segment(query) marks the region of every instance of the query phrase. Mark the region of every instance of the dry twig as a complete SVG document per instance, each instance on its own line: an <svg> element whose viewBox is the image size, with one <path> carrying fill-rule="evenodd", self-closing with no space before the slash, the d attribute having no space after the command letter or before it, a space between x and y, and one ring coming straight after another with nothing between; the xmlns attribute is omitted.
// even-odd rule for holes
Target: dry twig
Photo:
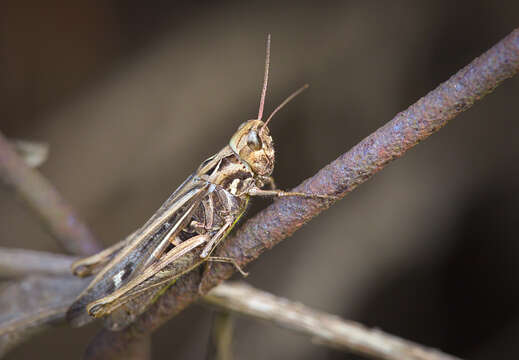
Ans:
<svg viewBox="0 0 519 360"><path fill-rule="evenodd" d="M61 275L70 275L71 271L70 268L72 263L77 258L65 255L31 250L4 248L0 247L0 276L5 278L18 277L36 274Z"/></svg>
<svg viewBox="0 0 519 360"><path fill-rule="evenodd" d="M25 341L35 334L42 331L56 323L63 322L66 310L77 295L88 284L88 279L78 279L71 275L63 276L48 276L37 275L27 277L22 280L8 284L2 288L0 299L0 357L17 345Z"/></svg>
<svg viewBox="0 0 519 360"><path fill-rule="evenodd" d="M302 304L290 301L259 290L242 283L223 283L213 289L203 298L204 302L244 315L269 321L279 326L293 330L312 337L315 342L378 359L391 360L454 360L458 358L443 353L374 329L369 329L356 322L344 320L336 316L314 310Z"/></svg>
<svg viewBox="0 0 519 360"><path fill-rule="evenodd" d="M12 147L8 140L0 132L0 177L5 183L14 188L46 224L50 232L62 245L66 250L74 254L86 255L93 254L101 249L90 231L73 210L64 200L57 191L37 170L30 168Z"/></svg>
<svg viewBox="0 0 519 360"><path fill-rule="evenodd" d="M232 343L234 326L233 315L227 308L226 306L221 306L219 311L216 311L213 316L210 337L208 347L208 353L206 358L209 360L233 360L232 349ZM202 298L205 302L206 297Z"/></svg>
<svg viewBox="0 0 519 360"><path fill-rule="evenodd" d="M490 92L504 80L514 75L519 70L519 29L514 31L485 53L420 100L344 154L297 187L293 191L324 194L343 197L367 180L393 160L402 156L405 152L437 131L458 114L468 109L478 100ZM237 233L222 244L217 255L232 257L242 266L257 258L260 254L289 236L307 222L332 205L333 201L321 201L294 197L280 199L246 222ZM98 334L88 347L86 355L89 359L109 359L122 350L130 342L139 337L152 332L199 297L199 285L202 278L199 272L193 271L180 279L160 298L149 311L141 316L133 325L121 332L111 332L104 330ZM233 274L233 268L224 264L217 264L204 276L202 287L205 292Z"/></svg>
<svg viewBox="0 0 519 360"><path fill-rule="evenodd" d="M235 283L222 283L201 299L209 305L217 306L223 310L216 319L212 337L213 353L215 359L231 359L232 323L231 317L234 312L259 319L271 321L275 324L310 336L324 345L331 346L383 359L438 360L452 360L456 358L376 330L369 330L359 324L339 318L275 296L243 284ZM34 334L57 322L63 321L66 310L77 294L88 283L89 279L81 279L68 276L51 277L38 275L29 277L20 282L11 284L3 290L0 299L1 310L0 315L0 357L15 346L28 339ZM139 358L149 352L150 336L146 336L142 342L132 342L132 346L119 353L117 358ZM54 270L59 273L68 269L62 261ZM47 253L42 255L47 258L52 258L54 254ZM68 257L67 261L72 261L74 257ZM17 270L22 266L16 266Z"/></svg>

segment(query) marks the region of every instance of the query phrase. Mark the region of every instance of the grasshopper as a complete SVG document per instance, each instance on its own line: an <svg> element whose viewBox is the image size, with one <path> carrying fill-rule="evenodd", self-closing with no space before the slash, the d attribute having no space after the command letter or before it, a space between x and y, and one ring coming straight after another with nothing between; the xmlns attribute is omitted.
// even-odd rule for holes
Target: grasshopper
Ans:
<svg viewBox="0 0 519 360"><path fill-rule="evenodd" d="M285 99L263 123L262 118L267 88L270 58L270 34L267 40L264 78L257 118L243 122L224 148L203 162L173 193L144 225L124 240L97 254L78 261L72 265L72 272L78 276L96 275L89 285L79 296L68 311L67 318L72 325L80 326L95 318L105 317L107 327L113 330L123 329L142 313L170 286L182 275L192 270L206 261L220 261L232 263L242 274L246 275L233 259L210 256L215 248L227 235L243 214L251 196L301 196L327 199L331 196L290 192L275 189L274 181L271 176L274 166L274 146L267 125L276 113L309 85L303 86ZM271 186L268 190L261 188Z"/></svg>

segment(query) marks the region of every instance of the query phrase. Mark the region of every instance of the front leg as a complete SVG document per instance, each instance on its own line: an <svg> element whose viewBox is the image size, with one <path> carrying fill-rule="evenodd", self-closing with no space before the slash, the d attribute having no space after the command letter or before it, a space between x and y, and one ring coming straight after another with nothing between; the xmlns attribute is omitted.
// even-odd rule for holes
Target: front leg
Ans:
<svg viewBox="0 0 519 360"><path fill-rule="evenodd" d="M328 195L315 194L296 192L288 192L281 190L264 190L257 187L251 187L246 193L250 196L273 196L282 197L295 196L311 198L316 198L336 200L338 199L337 197Z"/></svg>
<svg viewBox="0 0 519 360"><path fill-rule="evenodd" d="M239 265L236 261L235 259L227 257L217 257L211 256L207 258L208 261L217 262L229 263L233 265L240 273L243 277L248 277L249 273L244 271Z"/></svg>

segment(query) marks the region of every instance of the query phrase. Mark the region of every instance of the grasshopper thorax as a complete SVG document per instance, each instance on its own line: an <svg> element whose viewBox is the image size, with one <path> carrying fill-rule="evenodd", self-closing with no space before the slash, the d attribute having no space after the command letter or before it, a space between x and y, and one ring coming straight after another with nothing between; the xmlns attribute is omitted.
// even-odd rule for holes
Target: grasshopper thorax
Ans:
<svg viewBox="0 0 519 360"><path fill-rule="evenodd" d="M231 148L240 159L248 165L254 174L262 176L271 176L274 166L274 150L272 137L269 134L269 129L265 126L263 121L255 119L249 120L240 125L238 129L232 137L229 143Z"/></svg>

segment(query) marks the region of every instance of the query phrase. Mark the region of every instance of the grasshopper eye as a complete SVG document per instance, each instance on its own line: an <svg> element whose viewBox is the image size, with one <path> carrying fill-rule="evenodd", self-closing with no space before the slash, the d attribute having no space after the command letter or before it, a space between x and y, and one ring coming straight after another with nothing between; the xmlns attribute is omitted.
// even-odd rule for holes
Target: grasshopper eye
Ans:
<svg viewBox="0 0 519 360"><path fill-rule="evenodd" d="M259 150L262 148L262 144L258 134L256 130L251 130L248 135L247 140L247 144L249 148L255 151Z"/></svg>

